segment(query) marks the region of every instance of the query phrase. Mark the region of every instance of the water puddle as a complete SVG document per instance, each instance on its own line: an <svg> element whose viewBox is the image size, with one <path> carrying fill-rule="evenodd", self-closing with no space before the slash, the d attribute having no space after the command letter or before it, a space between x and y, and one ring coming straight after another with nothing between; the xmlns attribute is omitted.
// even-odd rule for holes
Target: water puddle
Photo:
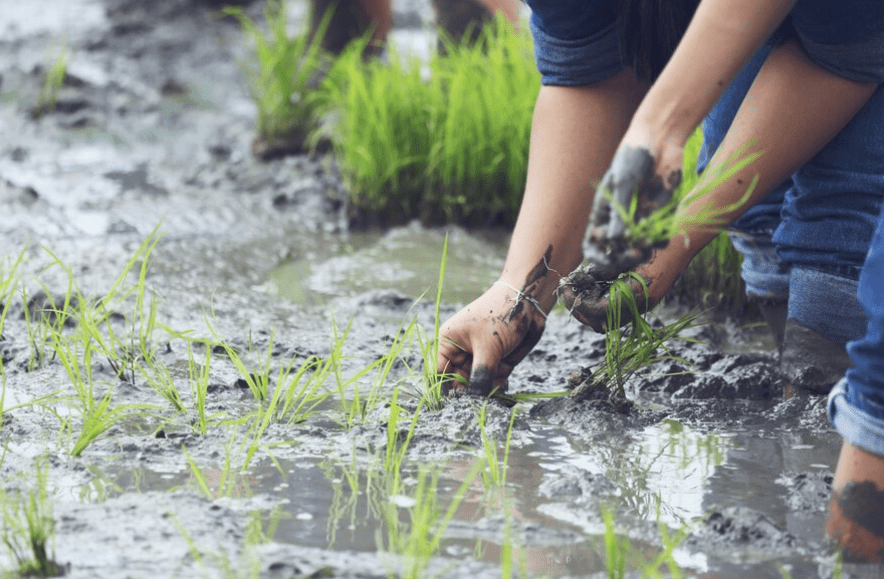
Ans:
<svg viewBox="0 0 884 579"><path fill-rule="evenodd" d="M474 558L497 564L510 556L514 568L543 573L583 575L605 569L601 509L614 511L618 534L626 535L634 550L653 554L660 551L647 532L661 523L673 533L687 524L694 531L709 514L737 504L764 513L775 525L792 535L820 541L823 527L823 510L804 512L790 505L784 475L832 468L840 445L837 435L798 432L755 432L748 430L701 432L669 419L635 434L615 434L607 441L590 445L575 440L559 428L533 424L530 442L511 449L505 487L487 489L477 476L456 508L441 545L443 555ZM276 542L343 551L375 553L410 525L416 489L433 477L432 498L441 517L477 460L466 456L431 465L424 476L414 464L404 468L394 483L379 461L364 457L343 462L309 454L299 459L279 459L276 467L269 461L256 461L247 473L236 476L227 494L238 497L266 494L282 498L282 505L272 515L278 524L274 538ZM99 501L129 492L200 487L191 471L161 472L145 468L107 472L90 465L91 481L70 491L82 501ZM712 549L684 544L673 555L683 568L720 577L746 577L747 570L759 566L769 557L748 547L735 562L733 546L719 558ZM795 571L816 569L812 556L796 554L781 561ZM219 466L199 466L210 488L217 490L225 475Z"/></svg>
<svg viewBox="0 0 884 579"><path fill-rule="evenodd" d="M384 233L350 233L345 236L324 235L319 239L307 239L291 252L293 258L270 273L268 284L270 292L303 305L323 305L333 298L353 296L366 291L391 290L415 299L424 296L429 301L435 300L435 287L438 280L446 232L427 229L417 225L391 229ZM496 279L504 263L507 239L505 234L469 234L456 229L449 232L443 288L446 303L467 303L479 295Z"/></svg>

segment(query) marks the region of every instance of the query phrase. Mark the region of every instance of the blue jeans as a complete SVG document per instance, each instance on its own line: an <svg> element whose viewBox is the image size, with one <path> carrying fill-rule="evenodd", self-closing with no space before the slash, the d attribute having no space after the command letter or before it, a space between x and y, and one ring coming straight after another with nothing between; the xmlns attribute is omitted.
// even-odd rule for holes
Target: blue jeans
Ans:
<svg viewBox="0 0 884 579"><path fill-rule="evenodd" d="M569 86L588 84L614 76L625 68L619 42L617 0L527 0L532 12L530 24L534 40L536 60L543 84ZM838 0L837 7L833 0L804 0L796 3L789 15L788 27L793 30L808 55L816 64L841 76L863 82L884 82L884 3L880 0Z"/></svg>
<svg viewBox="0 0 884 579"><path fill-rule="evenodd" d="M868 317L868 322L864 337L848 344L848 352L855 365L830 393L828 410L831 422L843 437L852 444L874 454L884 457L884 210L879 217L876 231L859 280L859 299Z"/></svg>
<svg viewBox="0 0 884 579"><path fill-rule="evenodd" d="M842 346L864 334L866 317L856 297L856 283L875 229L884 197L884 88L879 88L851 122L817 155L745 213L732 225L734 246L744 255L743 275L749 295L770 300L789 299L789 317L805 324ZM770 42L759 51L741 72L703 123L704 143L698 162L700 168L705 166L724 137L746 93L774 44Z"/></svg>

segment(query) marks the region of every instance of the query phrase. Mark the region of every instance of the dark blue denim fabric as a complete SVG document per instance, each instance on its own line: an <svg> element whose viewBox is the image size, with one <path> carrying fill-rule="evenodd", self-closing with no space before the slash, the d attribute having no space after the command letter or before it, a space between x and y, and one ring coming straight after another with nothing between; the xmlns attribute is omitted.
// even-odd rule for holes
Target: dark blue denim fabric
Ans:
<svg viewBox="0 0 884 579"><path fill-rule="evenodd" d="M781 291L783 266L771 262L777 257L783 262L856 279L865 257L884 198L884 90L880 87L855 118L817 155L733 224L733 228L743 233L734 240L740 251L752 251L754 246L763 255L745 260L743 274L750 292L765 297ZM768 44L758 52L738 76L704 122L704 142L698 165L703 168L724 137L747 91L771 48ZM776 256L771 253L768 235L777 249Z"/></svg>
<svg viewBox="0 0 884 579"><path fill-rule="evenodd" d="M861 82L884 83L884 2L877 0L799 0L790 14L792 25L804 49L817 64L838 75Z"/></svg>
<svg viewBox="0 0 884 579"><path fill-rule="evenodd" d="M530 26L534 40L535 58L544 85L576 86L589 84L613 77L624 69L617 28L614 0L527 0L532 10Z"/></svg>
<svg viewBox="0 0 884 579"><path fill-rule="evenodd" d="M613 76L624 68L616 29L617 11L615 0L527 0L532 11L531 28L535 42L535 56L544 84L570 86L595 82ZM844 77L863 82L884 83L884 0L799 0L789 15L789 25L812 60L822 67Z"/></svg>
<svg viewBox="0 0 884 579"><path fill-rule="evenodd" d="M865 336L848 344L848 352L855 366L848 371L845 378L832 390L829 399L829 418L842 436L853 444L875 454L884 456L884 210L878 218L878 225L860 276L858 296L868 318Z"/></svg>

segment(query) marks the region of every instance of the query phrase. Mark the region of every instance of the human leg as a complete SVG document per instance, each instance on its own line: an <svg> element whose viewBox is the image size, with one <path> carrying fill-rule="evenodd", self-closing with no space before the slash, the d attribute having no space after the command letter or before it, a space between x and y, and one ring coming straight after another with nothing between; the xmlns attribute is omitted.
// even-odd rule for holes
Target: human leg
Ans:
<svg viewBox="0 0 884 579"><path fill-rule="evenodd" d="M884 210L879 216L877 228L860 277L858 290L859 300L868 316L867 328L864 336L848 345L848 350L855 365L833 389L829 396L829 416L832 423L843 437L844 443L835 474L827 531L851 553L864 560L880 563L884 562L884 280Z"/></svg>
<svg viewBox="0 0 884 579"><path fill-rule="evenodd" d="M368 53L377 53L382 49L392 25L392 12L389 0L311 0L311 30L314 34L323 20L331 10L330 20L320 44L323 48L334 54L338 54L352 41L372 30L372 40L368 49Z"/></svg>

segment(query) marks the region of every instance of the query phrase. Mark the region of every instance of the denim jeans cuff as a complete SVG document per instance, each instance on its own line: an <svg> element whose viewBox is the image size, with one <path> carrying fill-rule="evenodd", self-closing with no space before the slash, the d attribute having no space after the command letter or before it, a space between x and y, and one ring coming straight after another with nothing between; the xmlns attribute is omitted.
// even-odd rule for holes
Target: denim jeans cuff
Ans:
<svg viewBox="0 0 884 579"><path fill-rule="evenodd" d="M799 30L798 35L802 45L810 58L819 66L842 77L861 83L884 83L884 29L861 42L845 43L818 42Z"/></svg>
<svg viewBox="0 0 884 579"><path fill-rule="evenodd" d="M857 281L849 278L808 268L793 266L791 270L789 290L788 318L796 320L818 332L833 342L844 347L848 341L859 338L864 334L867 324L867 317L857 297Z"/></svg>
<svg viewBox="0 0 884 579"><path fill-rule="evenodd" d="M828 414L830 422L846 441L857 447L879 456L884 456L884 420L876 418L851 405L848 400L847 393L847 378L842 378L831 390L828 400Z"/></svg>
<svg viewBox="0 0 884 579"><path fill-rule="evenodd" d="M622 58L616 24L612 24L593 35L580 39L559 39L543 31L533 17L528 21L534 41L536 65L541 75L542 85L574 86L590 84L616 76L625 68Z"/></svg>
<svg viewBox="0 0 884 579"><path fill-rule="evenodd" d="M742 269L742 276L746 286L746 293L751 297L774 301L787 299L789 295L790 276L788 267L778 257L775 247L770 240L770 236L762 232L753 234L731 234L731 239L734 246L743 256Z"/></svg>

